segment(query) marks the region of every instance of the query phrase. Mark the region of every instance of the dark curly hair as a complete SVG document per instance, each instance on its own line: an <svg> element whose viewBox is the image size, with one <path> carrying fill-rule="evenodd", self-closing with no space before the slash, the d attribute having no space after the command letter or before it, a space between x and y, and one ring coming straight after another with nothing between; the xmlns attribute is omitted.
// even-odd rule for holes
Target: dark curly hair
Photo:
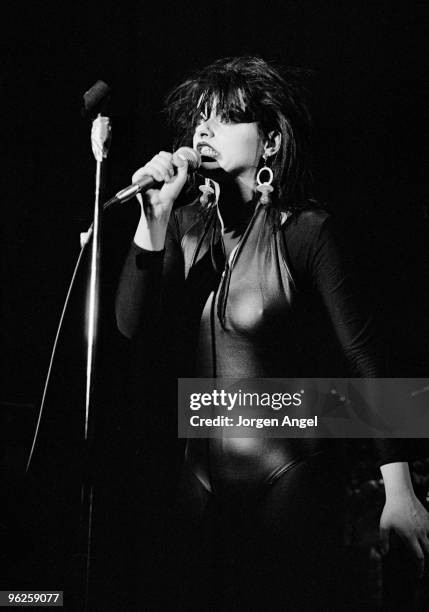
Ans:
<svg viewBox="0 0 429 612"><path fill-rule="evenodd" d="M309 158L311 117L305 100L306 90L302 79L309 73L301 70L288 68L281 71L260 57L254 56L244 56L220 59L203 69L196 72L170 92L165 101L165 111L176 135L174 146L192 146L192 138L201 113L206 109L216 108L216 113L224 120L232 122L257 122L262 135L266 137L273 130L280 132L282 137L281 146L272 163L277 196L282 206L289 209L302 208L308 205L311 193L311 175Z"/></svg>

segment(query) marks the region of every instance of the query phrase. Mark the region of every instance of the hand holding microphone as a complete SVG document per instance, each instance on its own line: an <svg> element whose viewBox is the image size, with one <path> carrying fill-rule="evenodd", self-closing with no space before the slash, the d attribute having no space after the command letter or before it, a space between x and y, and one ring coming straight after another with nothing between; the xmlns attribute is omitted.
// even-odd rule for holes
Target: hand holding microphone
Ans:
<svg viewBox="0 0 429 612"><path fill-rule="evenodd" d="M132 185L115 195L120 200L125 200L137 195L142 208L142 216L135 237L135 242L140 246L148 250L161 250L164 246L166 230L173 205L184 185L189 171L195 171L202 161L198 152L188 147L181 147L174 154L162 151L156 155L144 166L135 172L132 178Z"/></svg>
<svg viewBox="0 0 429 612"><path fill-rule="evenodd" d="M130 199L139 193L155 189L160 192L162 182L171 182L177 171L177 178L180 179L186 178L188 171L194 172L201 164L201 158L199 152L189 147L181 147L174 154L162 151L158 154L149 162L144 166L135 172L132 178L132 184L115 195L116 202L124 202ZM172 193L175 200L185 182L184 179L177 194ZM182 182L179 180L178 185Z"/></svg>

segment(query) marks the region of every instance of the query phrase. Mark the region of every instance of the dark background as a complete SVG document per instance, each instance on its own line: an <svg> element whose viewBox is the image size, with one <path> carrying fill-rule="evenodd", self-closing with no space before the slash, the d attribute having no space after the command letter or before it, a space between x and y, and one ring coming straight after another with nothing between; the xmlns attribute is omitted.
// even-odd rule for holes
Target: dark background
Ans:
<svg viewBox="0 0 429 612"><path fill-rule="evenodd" d="M29 447L57 323L79 249L79 234L91 224L95 166L90 147L90 124L80 117L81 95L100 78L112 87L113 140L109 158L108 195L129 184L132 173L159 149L170 149L170 138L160 111L165 93L192 70L226 55L260 54L267 59L312 70L311 90L314 119L315 176L318 196L335 210L353 270L363 281L362 290L371 299L382 337L389 350L392 376L428 376L428 290L429 253L425 150L426 106L423 99L424 75L427 65L424 2L393 3L387 0L368 2L318 2L308 0L261 3L245 3L220 0L210 3L149 3L106 0L102 3L37 2L16 8L13 20L3 25L2 44L5 69L2 88L3 118L6 145L2 163L4 190L2 345L3 362L2 411L5 419L6 477L9 481L21 474ZM120 399L125 350L114 328L112 302L118 272L137 218L137 206L133 203L109 210L105 218L105 313L103 350L108 353L109 393ZM67 363L56 377L76 379L63 385L78 390L81 371L83 283L76 290L62 344Z"/></svg>
<svg viewBox="0 0 429 612"><path fill-rule="evenodd" d="M426 120L423 92L427 53L422 2L397 6L382 0L366 3L273 2L266 5L220 1L211 4L173 3L155 9L138 2L119 3L107 0L102 3L34 3L20 8L14 23L5 26L2 35L6 69L2 100L6 148L2 166L5 181L3 281L4 293L4 376L2 400L37 402L60 309L78 251L79 234L91 221L94 183L94 163L90 148L90 127L80 116L81 95L98 79L104 79L113 89L113 138L110 156L109 194L129 183L131 174L159 149L170 147L160 110L165 92L190 71L220 56L253 53L291 65L315 70L314 111L316 118L316 172L320 196L335 205L341 215L350 215L349 228L358 218L365 219L364 241L384 213L382 226L377 225L377 256L386 261L393 255L388 271L400 296L412 290L419 306L419 292L426 284L424 277L413 278L414 268L427 253L418 252L418 231L424 222L420 209L427 204L424 157ZM111 215L120 240L122 211L114 211Z"/></svg>

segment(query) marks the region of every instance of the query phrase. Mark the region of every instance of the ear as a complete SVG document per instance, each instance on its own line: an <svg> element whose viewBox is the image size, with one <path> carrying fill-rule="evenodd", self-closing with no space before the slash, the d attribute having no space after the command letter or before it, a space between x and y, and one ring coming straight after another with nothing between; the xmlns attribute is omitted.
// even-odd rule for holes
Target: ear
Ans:
<svg viewBox="0 0 429 612"><path fill-rule="evenodd" d="M268 135L264 144L264 155L269 157L275 154L279 151L281 145L282 137L280 131L269 131Z"/></svg>

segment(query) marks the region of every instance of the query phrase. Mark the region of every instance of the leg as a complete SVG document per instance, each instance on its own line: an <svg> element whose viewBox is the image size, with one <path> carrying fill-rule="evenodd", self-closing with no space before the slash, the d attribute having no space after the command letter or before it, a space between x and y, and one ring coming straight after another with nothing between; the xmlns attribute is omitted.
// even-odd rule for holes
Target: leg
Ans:
<svg viewBox="0 0 429 612"><path fill-rule="evenodd" d="M215 513L213 496L202 484L185 462L179 484L178 497L172 532L173 549L171 574L173 595L171 599L172 609L179 610L191 610L211 609L209 603L212 599L213 551L213 543L214 517Z"/></svg>
<svg viewBox="0 0 429 612"><path fill-rule="evenodd" d="M260 609L268 601L276 601L279 610L297 611L338 609L341 598L339 572L341 568L343 509L343 486L340 461L333 453L320 453L308 457L278 478L262 495L246 526L247 536L241 562L241 582L247 609Z"/></svg>

